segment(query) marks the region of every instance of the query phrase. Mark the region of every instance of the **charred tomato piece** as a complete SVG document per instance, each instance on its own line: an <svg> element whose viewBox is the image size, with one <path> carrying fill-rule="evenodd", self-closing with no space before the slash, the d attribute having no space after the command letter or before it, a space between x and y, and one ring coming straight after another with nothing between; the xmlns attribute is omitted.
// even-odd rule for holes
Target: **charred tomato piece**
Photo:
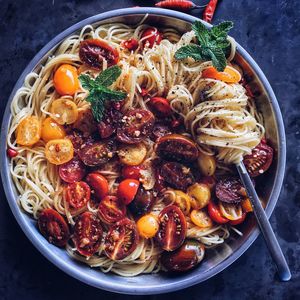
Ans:
<svg viewBox="0 0 300 300"><path fill-rule="evenodd" d="M129 208L133 215L138 216L140 216L145 214L150 211L154 204L155 200L155 198L152 191L145 190L142 186L140 186L137 192L133 201L129 204Z"/></svg>
<svg viewBox="0 0 300 300"><path fill-rule="evenodd" d="M112 224L124 218L126 214L126 207L117 197L108 195L104 198L101 201L98 208L98 215L103 222L107 224Z"/></svg>
<svg viewBox="0 0 300 300"><path fill-rule="evenodd" d="M74 158L70 160L70 161L59 166L59 175L61 179L68 183L72 183L77 182L82 180L86 173L86 167L78 157L74 157Z"/></svg>
<svg viewBox="0 0 300 300"><path fill-rule="evenodd" d="M101 138L107 138L114 134L116 131L119 125L120 121L122 117L122 113L118 110L111 107L106 109L105 113L102 119L98 124L98 131Z"/></svg>

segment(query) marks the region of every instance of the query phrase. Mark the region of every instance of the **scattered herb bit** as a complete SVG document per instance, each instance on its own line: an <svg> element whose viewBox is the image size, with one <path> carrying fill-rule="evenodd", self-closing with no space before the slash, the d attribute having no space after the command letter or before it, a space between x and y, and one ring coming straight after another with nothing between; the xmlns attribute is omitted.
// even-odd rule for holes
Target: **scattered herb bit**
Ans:
<svg viewBox="0 0 300 300"><path fill-rule="evenodd" d="M214 15L214 13L216 9L217 3L218 5L218 0L210 0L205 9L203 13L203 15L202 19L207 22L210 23L211 23L212 19Z"/></svg>
<svg viewBox="0 0 300 300"><path fill-rule="evenodd" d="M182 60L190 57L197 61L206 60L211 60L214 67L219 71L223 71L226 66L226 55L230 48L230 43L227 39L227 35L229 31L233 26L233 22L226 21L214 26L210 29L206 28L200 21L195 21L192 28L200 45L192 44L187 45L182 47L176 51L175 55L175 59Z"/></svg>
<svg viewBox="0 0 300 300"><path fill-rule="evenodd" d="M120 75L121 71L120 67L115 65L105 70L101 73L93 80L89 75L83 74L79 76L79 79L83 88L89 91L89 95L85 100L91 103L91 107L94 118L99 122L101 121L105 110L105 103L108 101L119 101L123 100L126 96L125 92L118 91L107 88L114 83Z"/></svg>

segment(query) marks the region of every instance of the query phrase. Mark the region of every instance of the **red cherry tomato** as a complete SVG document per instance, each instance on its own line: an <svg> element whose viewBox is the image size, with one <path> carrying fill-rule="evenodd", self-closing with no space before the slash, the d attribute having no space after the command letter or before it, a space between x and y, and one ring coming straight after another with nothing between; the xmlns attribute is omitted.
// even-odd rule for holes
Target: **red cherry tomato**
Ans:
<svg viewBox="0 0 300 300"><path fill-rule="evenodd" d="M85 176L86 172L86 168L82 161L80 160L76 157L70 160L70 161L59 166L59 175L64 182L72 183L80 181Z"/></svg>
<svg viewBox="0 0 300 300"><path fill-rule="evenodd" d="M18 155L18 151L14 150L15 149L8 148L7 151L7 155L11 158L16 157Z"/></svg>
<svg viewBox="0 0 300 300"><path fill-rule="evenodd" d="M97 39L89 39L81 42L80 45L79 54L80 60L90 67L99 70L103 69L102 68L104 58L107 62L107 65L110 66L117 64L119 60L119 55L118 50L109 45L106 41Z"/></svg>
<svg viewBox="0 0 300 300"><path fill-rule="evenodd" d="M243 200L246 195L246 193L245 188L244 188L240 179L236 177L229 177L220 180L217 182L215 191L216 195L217 198L221 201L228 203L238 203Z"/></svg>
<svg viewBox="0 0 300 300"><path fill-rule="evenodd" d="M148 103L149 103L149 107L153 110L154 114L158 115L159 116L164 117L168 116L172 114L172 109L170 105L168 100L162 97L152 97Z"/></svg>
<svg viewBox="0 0 300 300"><path fill-rule="evenodd" d="M247 214L246 214L244 211L242 215L239 219L235 220L230 220L229 223L231 225L237 225L242 223L242 221L243 223L245 219Z"/></svg>
<svg viewBox="0 0 300 300"><path fill-rule="evenodd" d="M152 48L155 44L158 45L159 45L163 37L161 33L154 27L150 27L144 31L142 35L143 43L144 47L147 46L150 48Z"/></svg>
<svg viewBox="0 0 300 300"><path fill-rule="evenodd" d="M50 208L48 209L44 209L40 214L38 219L38 223L39 229L43 236L51 243L59 247L62 247L66 245L68 238L69 240L70 234L69 229L67 224L63 217L55 210Z"/></svg>
<svg viewBox="0 0 300 300"><path fill-rule="evenodd" d="M138 190L140 184L138 180L132 179L126 179L122 181L121 181L118 187L118 191L117 194L119 199L126 205L127 205L131 202L132 202Z"/></svg>
<svg viewBox="0 0 300 300"><path fill-rule="evenodd" d="M101 244L102 237L103 231L100 220L95 215L90 212L85 212L80 215L76 221L75 225L74 230L73 240L78 252L83 255L88 257L93 255L99 248Z"/></svg>
<svg viewBox="0 0 300 300"><path fill-rule="evenodd" d="M111 226L105 238L104 246L104 250L106 254L110 259L115 260L121 260L130 255L136 248L139 241L139 237L136 226L135 222L132 221L126 218L125 218L114 224L116 225Z"/></svg>
<svg viewBox="0 0 300 300"><path fill-rule="evenodd" d="M82 209L87 204L90 199L91 192L88 184L82 181L78 182L77 182L69 184L64 188L64 196L66 201L71 209L78 210Z"/></svg>
<svg viewBox="0 0 300 300"><path fill-rule="evenodd" d="M183 213L180 208L174 205L170 205L165 208L160 212L159 217L159 221L160 225L156 237L160 245L164 250L168 251L172 251L176 249L181 246L185 239L187 231L187 226L185 217Z"/></svg>
<svg viewBox="0 0 300 300"><path fill-rule="evenodd" d="M99 201L107 195L109 190L108 182L106 178L100 174L95 172L88 174L86 178L86 181L90 186L93 192L92 192L95 199Z"/></svg>
<svg viewBox="0 0 300 300"><path fill-rule="evenodd" d="M123 178L129 179L133 179L138 180L140 179L141 175L140 171L144 169L142 167L138 165L139 166L124 166L122 170L122 174Z"/></svg>
<svg viewBox="0 0 300 300"><path fill-rule="evenodd" d="M139 42L134 38L131 38L127 40L123 42L122 41L122 46L130 51L132 51L136 50L139 46Z"/></svg>
<svg viewBox="0 0 300 300"><path fill-rule="evenodd" d="M210 201L208 205L208 213L211 219L215 222L219 224L224 224L228 222L229 221L228 219L223 217L221 214L217 205L215 205L213 201Z"/></svg>
<svg viewBox="0 0 300 300"><path fill-rule="evenodd" d="M106 196L106 197L102 199L99 205L98 210L98 215L103 222L108 224L112 224L124 218L126 214L126 207L117 197L113 196Z"/></svg>

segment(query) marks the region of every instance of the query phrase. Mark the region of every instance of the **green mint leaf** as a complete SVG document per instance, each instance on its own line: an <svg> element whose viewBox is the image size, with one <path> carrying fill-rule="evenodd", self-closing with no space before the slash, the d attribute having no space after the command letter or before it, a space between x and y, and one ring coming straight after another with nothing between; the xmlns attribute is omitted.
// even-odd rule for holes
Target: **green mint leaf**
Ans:
<svg viewBox="0 0 300 300"><path fill-rule="evenodd" d="M91 108L93 115L97 122L100 122L102 119L104 114L105 108L105 106L102 100L96 100L91 103Z"/></svg>
<svg viewBox="0 0 300 300"><path fill-rule="evenodd" d="M227 37L228 32L233 28L233 22L229 21L225 21L220 23L219 24L212 27L211 31L212 35L216 38L221 38L219 37L226 39Z"/></svg>
<svg viewBox="0 0 300 300"><path fill-rule="evenodd" d="M198 45L193 44L189 44L189 45L184 46L177 50L175 54L175 58L178 60L182 60L188 58L186 57L190 57L197 61L203 60L203 57L201 53L201 47Z"/></svg>
<svg viewBox="0 0 300 300"><path fill-rule="evenodd" d="M205 46L209 43L210 33L210 32L201 21L195 21L192 26L193 31L194 31L197 38L198 39L201 46Z"/></svg>
<svg viewBox="0 0 300 300"><path fill-rule="evenodd" d="M102 99L105 100L116 101L120 101L124 99L126 97L127 93L120 91L111 90L103 86L99 86L97 89L97 96Z"/></svg>
<svg viewBox="0 0 300 300"><path fill-rule="evenodd" d="M209 48L205 49L205 52L210 56L213 66L220 72L224 71L224 70L226 66L226 58L224 53L221 48L217 48Z"/></svg>
<svg viewBox="0 0 300 300"><path fill-rule="evenodd" d="M99 85L107 87L113 84L121 74L121 69L119 66L115 65L113 66L108 68L102 72L96 77L95 82L98 86Z"/></svg>
<svg viewBox="0 0 300 300"><path fill-rule="evenodd" d="M81 74L79 77L79 79L83 88L87 90L89 90L93 89L94 85L94 81L90 76L85 74Z"/></svg>

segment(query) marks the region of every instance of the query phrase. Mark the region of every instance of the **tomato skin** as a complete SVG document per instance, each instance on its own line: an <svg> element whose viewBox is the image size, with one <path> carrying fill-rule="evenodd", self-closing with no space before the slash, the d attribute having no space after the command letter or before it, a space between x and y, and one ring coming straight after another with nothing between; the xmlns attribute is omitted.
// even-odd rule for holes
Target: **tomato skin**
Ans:
<svg viewBox="0 0 300 300"><path fill-rule="evenodd" d="M142 237L147 239L152 238L155 236L159 228L159 224L156 216L155 216L151 214L149 214L142 216L137 222L137 228L139 233Z"/></svg>
<svg viewBox="0 0 300 300"><path fill-rule="evenodd" d="M78 77L77 70L74 66L67 64L62 64L55 72L53 79L55 90L61 95L74 95L75 93L79 88L79 82Z"/></svg>
<svg viewBox="0 0 300 300"><path fill-rule="evenodd" d="M203 78L210 78L223 81L227 83L237 83L241 80L241 76L239 72L235 69L233 67L227 66L223 72L219 72L213 67L209 67L203 70L202 75Z"/></svg>
<svg viewBox="0 0 300 300"><path fill-rule="evenodd" d="M208 213L211 219L215 222L219 224L224 224L228 222L229 220L223 217L220 212L218 206L212 201L210 201L208 205Z"/></svg>
<svg viewBox="0 0 300 300"><path fill-rule="evenodd" d="M84 164L76 157L74 157L74 158L67 162L59 166L59 175L61 179L68 183L72 183L77 182L82 180L86 173L86 168Z"/></svg>
<svg viewBox="0 0 300 300"><path fill-rule="evenodd" d="M211 219L208 215L204 210L193 210L191 213L190 217L192 222L197 226L201 228L208 228L212 227L213 223Z"/></svg>
<svg viewBox="0 0 300 300"><path fill-rule="evenodd" d="M152 97L149 102L148 101L150 107L154 112L157 115L162 117L166 117L171 115L172 113L173 112L168 100L162 97Z"/></svg>
<svg viewBox="0 0 300 300"><path fill-rule="evenodd" d="M134 51L139 47L139 43L135 38L131 38L121 43L122 46L130 51Z"/></svg>
<svg viewBox="0 0 300 300"><path fill-rule="evenodd" d="M155 44L158 45L159 45L162 39L162 33L161 33L154 27L150 27L144 31L142 35L142 39L145 38L143 41L144 48L145 46L149 46L147 47L152 48Z"/></svg>
<svg viewBox="0 0 300 300"><path fill-rule="evenodd" d="M246 217L247 213L244 212L241 217L242 218L240 218L236 220L230 220L229 223L231 225L237 225L243 223Z"/></svg>
<svg viewBox="0 0 300 300"><path fill-rule="evenodd" d="M11 148L8 148L7 150L7 154L10 158L14 158L15 157L19 154L18 151L15 150Z"/></svg>
<svg viewBox="0 0 300 300"><path fill-rule="evenodd" d="M107 195L109 191L109 188L107 179L99 173L94 172L89 174L88 174L86 178L86 182L89 184L92 189L94 193L94 197L99 201Z"/></svg>
<svg viewBox="0 0 300 300"><path fill-rule="evenodd" d="M132 179L139 180L141 178L141 174L140 171L144 169L140 166L138 165L136 166L124 166L122 170L122 177L128 179Z"/></svg>
<svg viewBox="0 0 300 300"><path fill-rule="evenodd" d="M47 209L44 209L40 214L38 218L38 223L39 229L43 236L51 243L59 247L64 247L66 244L70 236L70 234L68 226L64 218L55 210L51 208Z"/></svg>
<svg viewBox="0 0 300 300"><path fill-rule="evenodd" d="M216 195L217 198L221 201L229 203L237 203L241 202L246 195L245 188L244 188L240 179L236 177L230 177L219 180L218 182L217 182L215 191Z"/></svg>
<svg viewBox="0 0 300 300"><path fill-rule="evenodd" d="M79 182L75 182L67 185L64 189L64 197L69 206L71 210L79 210L83 208L87 204L90 199L90 195L91 193L90 188L86 182L81 181Z"/></svg>
<svg viewBox="0 0 300 300"><path fill-rule="evenodd" d="M52 118L49 117L45 119L42 124L41 134L41 138L46 142L47 142L53 139L61 139L65 137L66 135L64 128L64 127L54 121Z"/></svg>
<svg viewBox="0 0 300 300"><path fill-rule="evenodd" d="M74 150L73 145L71 141L67 139L55 139L57 140L52 140L48 142L45 146L45 155L48 161L53 164L58 165L64 164L65 163L69 161L73 158Z"/></svg>
<svg viewBox="0 0 300 300"><path fill-rule="evenodd" d="M118 189L117 194L119 199L126 205L127 205L133 201L135 196L137 193L139 186L140 182L138 180L132 179L126 179L122 181L121 181L118 187Z"/></svg>
<svg viewBox="0 0 300 300"><path fill-rule="evenodd" d="M89 257L93 255L99 248L101 244L102 237L103 231L100 220L96 216L90 212L83 212L77 219L74 227L74 231L73 240L78 252L82 255Z"/></svg>
<svg viewBox="0 0 300 300"><path fill-rule="evenodd" d="M16 132L16 140L17 144L24 146L31 146L38 142L40 140L41 134L41 123L37 116L29 116L25 118L18 124L18 126Z"/></svg>
<svg viewBox="0 0 300 300"><path fill-rule="evenodd" d="M60 99L57 99L52 102L50 110L52 118L59 124L62 125L71 124L75 122L77 120L78 116L78 111L77 106L72 100L63 98L58 98Z"/></svg>
<svg viewBox="0 0 300 300"><path fill-rule="evenodd" d="M126 215L126 207L117 197L107 195L109 196L104 197L101 201L98 208L98 215L99 217L104 223L109 224L113 224L123 219Z"/></svg>

